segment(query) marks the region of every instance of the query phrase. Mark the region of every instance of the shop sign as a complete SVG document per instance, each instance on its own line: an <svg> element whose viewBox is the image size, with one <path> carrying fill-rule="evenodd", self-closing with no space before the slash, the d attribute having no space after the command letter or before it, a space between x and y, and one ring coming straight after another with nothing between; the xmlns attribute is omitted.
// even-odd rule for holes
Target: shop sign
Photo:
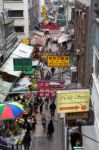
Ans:
<svg viewBox="0 0 99 150"><path fill-rule="evenodd" d="M57 112L60 113L66 113L81 112L85 112L89 111L89 105L90 93L89 89L78 89L74 90L71 90L57 91Z"/></svg>
<svg viewBox="0 0 99 150"><path fill-rule="evenodd" d="M38 81L37 84L37 89L40 90L55 90L64 89L64 81L53 81L49 80L51 81Z"/></svg>
<svg viewBox="0 0 99 150"><path fill-rule="evenodd" d="M49 55L47 61L49 62L47 63L48 67L68 67L70 64L70 57L68 56L61 56Z"/></svg>
<svg viewBox="0 0 99 150"><path fill-rule="evenodd" d="M53 24L51 25L48 24L46 25L43 24L42 27L42 29L52 29L53 30L60 29L60 26L58 25Z"/></svg>
<svg viewBox="0 0 99 150"><path fill-rule="evenodd" d="M46 10L46 6L44 4L42 7L42 13L43 21L44 25L46 21L46 12L47 14Z"/></svg>
<svg viewBox="0 0 99 150"><path fill-rule="evenodd" d="M13 59L14 71L31 71L32 69L32 59L28 58L15 58Z"/></svg>
<svg viewBox="0 0 99 150"><path fill-rule="evenodd" d="M37 94L38 97L55 97L56 95L56 93L55 92L51 93L53 92L46 92L38 91Z"/></svg>
<svg viewBox="0 0 99 150"><path fill-rule="evenodd" d="M56 90L64 89L64 81L38 81L37 84L37 88L38 92L37 95L43 97L47 97L45 96L52 97L56 95Z"/></svg>
<svg viewBox="0 0 99 150"><path fill-rule="evenodd" d="M66 119L69 121L73 121L78 119L79 118L83 120L84 119L88 119L88 112L79 112L75 113L70 113L66 114Z"/></svg>
<svg viewBox="0 0 99 150"><path fill-rule="evenodd" d="M29 39L25 39L21 41L23 44L29 45L30 42Z"/></svg>

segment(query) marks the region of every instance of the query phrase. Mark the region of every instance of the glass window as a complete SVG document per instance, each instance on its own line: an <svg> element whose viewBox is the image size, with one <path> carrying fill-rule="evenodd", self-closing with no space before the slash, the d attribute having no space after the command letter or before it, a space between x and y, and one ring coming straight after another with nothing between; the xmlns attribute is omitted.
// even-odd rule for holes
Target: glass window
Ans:
<svg viewBox="0 0 99 150"><path fill-rule="evenodd" d="M19 33L20 32L24 32L24 26L15 26L15 31Z"/></svg>
<svg viewBox="0 0 99 150"><path fill-rule="evenodd" d="M98 50L99 50L99 25L97 23L96 27L96 31L95 40L95 44Z"/></svg>
<svg viewBox="0 0 99 150"><path fill-rule="evenodd" d="M12 22L10 23L5 25L5 36L6 38L15 31L14 28L14 23Z"/></svg>
<svg viewBox="0 0 99 150"><path fill-rule="evenodd" d="M11 17L23 17L23 10L9 10L8 12L8 16Z"/></svg>

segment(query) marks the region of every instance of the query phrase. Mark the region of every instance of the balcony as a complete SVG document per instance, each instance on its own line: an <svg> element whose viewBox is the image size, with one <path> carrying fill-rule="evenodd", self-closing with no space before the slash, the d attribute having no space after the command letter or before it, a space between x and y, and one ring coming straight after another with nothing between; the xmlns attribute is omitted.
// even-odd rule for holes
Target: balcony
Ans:
<svg viewBox="0 0 99 150"><path fill-rule="evenodd" d="M23 0L4 0L4 3L23 3Z"/></svg>

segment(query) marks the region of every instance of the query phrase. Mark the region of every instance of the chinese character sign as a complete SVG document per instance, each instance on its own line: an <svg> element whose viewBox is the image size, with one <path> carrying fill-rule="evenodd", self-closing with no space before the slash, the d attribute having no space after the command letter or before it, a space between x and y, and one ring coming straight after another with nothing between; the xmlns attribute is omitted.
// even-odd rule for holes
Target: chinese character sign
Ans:
<svg viewBox="0 0 99 150"><path fill-rule="evenodd" d="M70 57L68 56L59 56L49 55L48 58L48 64L47 62L48 67L68 67L70 64Z"/></svg>

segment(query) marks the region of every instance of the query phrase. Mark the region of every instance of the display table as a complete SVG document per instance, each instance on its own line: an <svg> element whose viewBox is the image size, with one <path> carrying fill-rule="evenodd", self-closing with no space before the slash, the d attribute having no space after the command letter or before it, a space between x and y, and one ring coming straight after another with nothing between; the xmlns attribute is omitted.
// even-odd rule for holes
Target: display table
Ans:
<svg viewBox="0 0 99 150"><path fill-rule="evenodd" d="M13 149L16 148L14 149L18 149L19 144L21 146L21 150L22 150L22 144L23 138L25 134L26 130L22 130L22 131L19 135L15 136L11 135L10 137L2 137L1 139L8 144L7 145L7 146Z"/></svg>

